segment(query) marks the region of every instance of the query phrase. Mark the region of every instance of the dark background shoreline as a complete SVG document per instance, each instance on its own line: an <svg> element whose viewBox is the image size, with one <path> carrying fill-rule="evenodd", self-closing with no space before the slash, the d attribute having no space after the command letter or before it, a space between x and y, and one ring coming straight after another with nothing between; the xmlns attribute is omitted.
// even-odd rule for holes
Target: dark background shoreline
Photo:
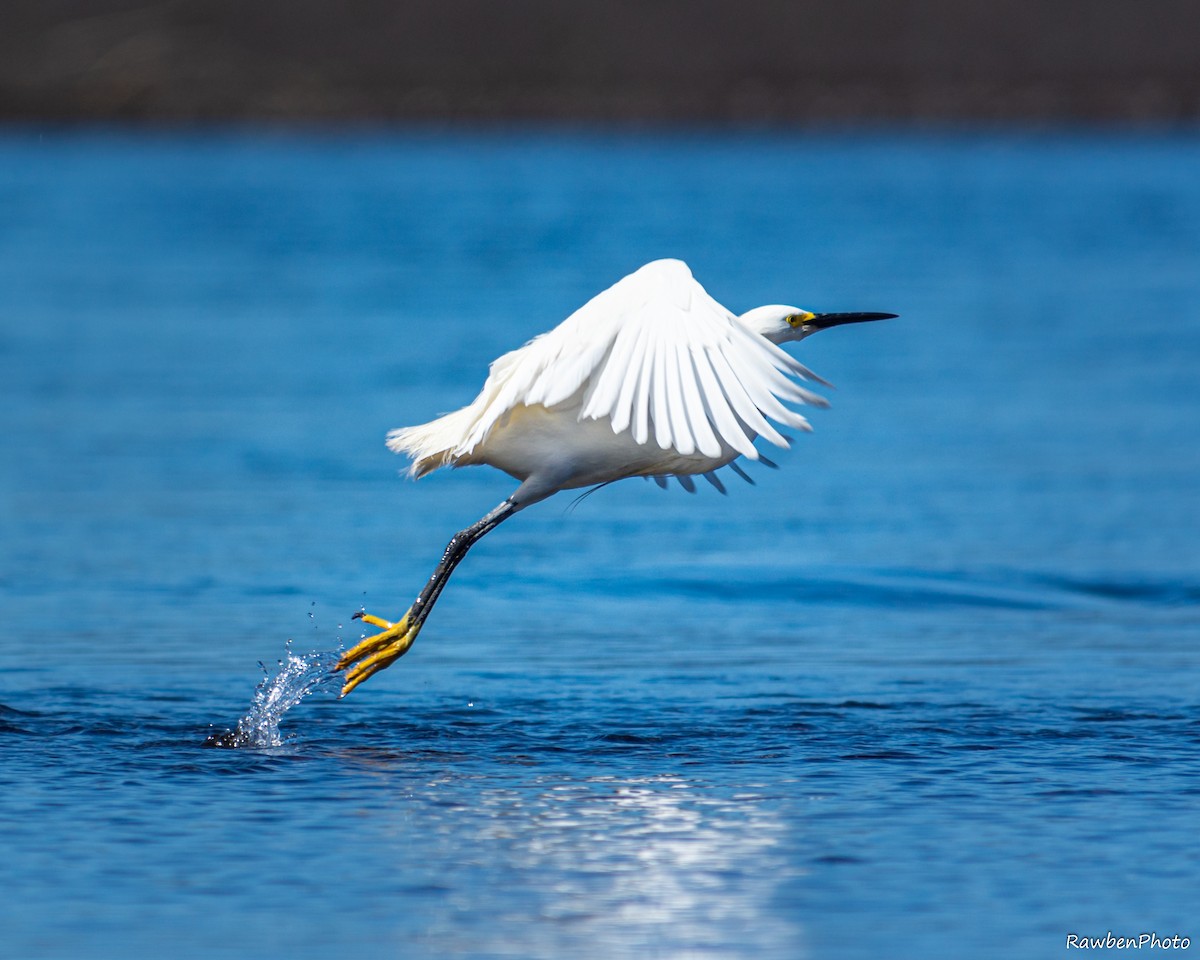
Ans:
<svg viewBox="0 0 1200 960"><path fill-rule="evenodd" d="M572 121L631 124L660 122L752 125L1000 122L1047 123L1190 124L1200 119L1200 10L1189 0L1149 0L1141 4L1104 0L1014 0L1000 4L947 0L719 3L670 0L655 3L449 0L437 4L358 0L332 5L315 2L184 0L148 4L116 0L10 0L0 7L0 120L24 122L325 123Z"/></svg>

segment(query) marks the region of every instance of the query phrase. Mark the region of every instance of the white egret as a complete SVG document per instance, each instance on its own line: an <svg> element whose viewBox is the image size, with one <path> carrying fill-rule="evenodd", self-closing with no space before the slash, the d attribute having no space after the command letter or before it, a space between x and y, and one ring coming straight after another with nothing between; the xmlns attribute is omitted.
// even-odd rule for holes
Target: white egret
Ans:
<svg viewBox="0 0 1200 960"><path fill-rule="evenodd" d="M403 617L395 623L363 613L355 616L382 630L344 653L336 668L346 672L342 696L409 650L453 571L473 544L513 514L559 491L608 483L626 477L652 477L664 485L670 475L692 490L692 475L703 475L723 490L713 471L728 464L745 478L735 458L762 459L753 444L758 436L782 447L789 443L768 420L803 430L811 429L806 419L783 403L827 406L825 399L799 385L795 380L825 382L778 347L835 325L895 317L888 313L814 313L789 305L767 305L736 316L712 298L679 260L659 260L645 265L587 302L557 327L493 362L482 391L470 405L425 424L390 432L388 448L412 458L410 473L415 479L444 466L491 465L521 481L515 492L487 515L452 538L426 586Z"/></svg>

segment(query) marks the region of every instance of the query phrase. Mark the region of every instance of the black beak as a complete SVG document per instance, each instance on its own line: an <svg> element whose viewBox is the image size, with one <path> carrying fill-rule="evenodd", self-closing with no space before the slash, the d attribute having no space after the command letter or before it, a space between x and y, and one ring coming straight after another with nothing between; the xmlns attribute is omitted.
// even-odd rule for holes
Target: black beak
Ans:
<svg viewBox="0 0 1200 960"><path fill-rule="evenodd" d="M845 313L817 313L803 325L820 330L844 324L898 318L896 314L877 312L849 312Z"/></svg>

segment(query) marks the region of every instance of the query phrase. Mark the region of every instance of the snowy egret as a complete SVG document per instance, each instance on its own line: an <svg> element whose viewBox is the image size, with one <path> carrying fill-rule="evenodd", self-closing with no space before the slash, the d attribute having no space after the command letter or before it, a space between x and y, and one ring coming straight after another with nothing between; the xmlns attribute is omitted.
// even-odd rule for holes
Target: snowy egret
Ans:
<svg viewBox="0 0 1200 960"><path fill-rule="evenodd" d="M811 429L806 419L782 403L828 406L825 399L797 384L797 378L829 385L778 347L835 325L892 318L890 313L814 313L792 306L768 304L737 317L713 299L678 259L650 262L593 298L557 327L493 362L482 391L470 405L423 425L391 431L388 448L412 458L411 475L416 479L442 466L491 465L521 481L515 492L487 515L453 537L425 587L402 618L394 623L362 612L355 616L382 630L344 653L336 668L346 671L342 696L409 650L453 571L473 544L516 512L559 491L639 476L653 478L663 486L671 475L691 491L694 475L702 475L724 492L713 472L727 464L748 480L735 458L763 459L753 444L758 436L782 447L789 443L767 420L803 430Z"/></svg>

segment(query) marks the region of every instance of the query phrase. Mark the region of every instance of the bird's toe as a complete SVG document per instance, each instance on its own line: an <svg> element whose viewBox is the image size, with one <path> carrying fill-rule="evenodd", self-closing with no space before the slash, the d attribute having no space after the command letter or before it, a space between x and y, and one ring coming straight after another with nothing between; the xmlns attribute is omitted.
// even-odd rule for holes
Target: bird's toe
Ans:
<svg viewBox="0 0 1200 960"><path fill-rule="evenodd" d="M382 632L366 638L342 655L335 669L345 672L345 681L340 695L344 697L357 686L376 673L388 667L411 647L420 629L420 624L410 622L410 615L406 614L400 621L393 623L365 614L358 617L364 621L383 628Z"/></svg>
<svg viewBox="0 0 1200 960"><path fill-rule="evenodd" d="M352 619L362 620L365 623L379 627L384 630L392 628L394 624L390 621L368 614L364 611L359 611L354 614Z"/></svg>

